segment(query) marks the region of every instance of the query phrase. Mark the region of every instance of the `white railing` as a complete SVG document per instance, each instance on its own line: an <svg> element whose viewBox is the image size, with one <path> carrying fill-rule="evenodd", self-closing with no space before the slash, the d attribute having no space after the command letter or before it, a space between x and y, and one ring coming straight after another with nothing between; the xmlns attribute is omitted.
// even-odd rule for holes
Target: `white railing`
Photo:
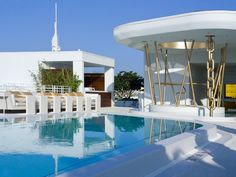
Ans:
<svg viewBox="0 0 236 177"><path fill-rule="evenodd" d="M31 86L33 85L28 84L18 83L0 83L0 91L11 91L15 90L22 91L20 90L24 91L22 90L27 91L32 91L35 89Z"/></svg>
<svg viewBox="0 0 236 177"><path fill-rule="evenodd" d="M43 86L37 87L36 91L39 92L46 92L61 93L67 93L71 92L71 87L67 86L51 85L41 85Z"/></svg>
<svg viewBox="0 0 236 177"><path fill-rule="evenodd" d="M101 98L99 94L86 94L83 96L52 96L52 97L37 95L25 95L25 98L21 99L16 102L16 98L15 95L10 93L11 92L5 91L7 92L0 92L0 110L3 110L3 113L5 113L5 110L14 111L20 110L21 111L25 110L26 114L35 114L38 109L40 114L47 114L50 110L54 113L67 112L73 112L73 111L89 113L92 112L96 112L100 111L101 105Z"/></svg>
<svg viewBox="0 0 236 177"><path fill-rule="evenodd" d="M71 92L71 87L67 86L51 85L44 85L36 88L36 91L35 89L32 85L28 84L20 83L0 83L0 91L30 91L45 92L62 93L67 93Z"/></svg>

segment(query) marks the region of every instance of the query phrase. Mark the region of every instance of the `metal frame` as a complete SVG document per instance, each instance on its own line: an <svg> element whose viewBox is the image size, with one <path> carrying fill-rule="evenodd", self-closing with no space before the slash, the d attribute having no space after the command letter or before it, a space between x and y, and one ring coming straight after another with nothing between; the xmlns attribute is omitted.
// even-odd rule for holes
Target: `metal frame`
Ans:
<svg viewBox="0 0 236 177"><path fill-rule="evenodd" d="M183 86L184 88L187 73L189 73L190 81L191 88L192 90L193 100L195 107L197 104L196 105L195 93L193 83L190 64L190 61L192 57L192 54L195 42L194 40L191 42L187 42L185 39L184 43L185 49L187 56L187 64L184 71L184 74L180 90L178 99L177 104L177 106L179 106L181 97L183 90ZM191 43L191 45L190 49L188 48L190 43Z"/></svg>
<svg viewBox="0 0 236 177"><path fill-rule="evenodd" d="M150 59L149 46L147 42L144 46L146 60L147 70L148 77L149 83L149 87L152 103L154 105L156 105L156 100L154 88L153 79L153 74L151 68L151 63Z"/></svg>
<svg viewBox="0 0 236 177"><path fill-rule="evenodd" d="M159 44L160 48L167 49L184 49L188 48L199 49L205 49L206 47L206 43L204 42L194 42L194 46L192 46L192 41L188 41L184 40L184 41L171 42L167 42Z"/></svg>
<svg viewBox="0 0 236 177"><path fill-rule="evenodd" d="M222 68L221 79L219 93L218 98L218 102L217 106L220 107L221 103L222 95L223 88L223 84L225 72L225 67L227 56L227 52L228 44L226 43L224 48L221 53L222 57L224 58L223 61L224 61L222 65Z"/></svg>
<svg viewBox="0 0 236 177"><path fill-rule="evenodd" d="M162 56L162 58L164 62L165 66L165 72L164 81L163 92L164 96L163 97L163 101L165 101L166 94L167 78L168 77L172 91L175 101L175 103L177 103L176 94L174 87L173 83L172 85L172 80L170 74L168 70L168 52L167 48L165 51L165 55L164 53L162 49L162 48L160 49Z"/></svg>
<svg viewBox="0 0 236 177"><path fill-rule="evenodd" d="M195 96L194 85L197 83L193 83L191 68L190 63L192 57L193 49L202 49L206 48L206 43L202 42L189 41L183 40L185 41L173 42L168 42L159 44L160 50L162 54L162 57L164 61L165 65L165 72L163 92L164 94L164 99L165 101L166 90L166 86L169 85L171 86L174 96L176 104L176 106L179 106L181 97L182 96L183 88L186 83L185 82L187 74L189 74L191 88L193 97L193 102L195 107L197 105ZM178 84L174 84L172 83L170 75L168 71L168 63L167 61L168 57L167 48L170 49L183 49L186 51L187 57L187 64L185 67L183 79L181 85L181 86L179 93L178 91L179 95L177 100L174 87L174 85L180 85ZM170 83L167 84L167 76L169 77ZM163 49L165 49L165 54L164 56ZM158 82L159 86L161 84L159 80Z"/></svg>
<svg viewBox="0 0 236 177"><path fill-rule="evenodd" d="M160 68L158 56L158 46L156 41L154 42L155 50L155 62L157 75L157 79L159 91L160 103L160 105L163 105L164 103L164 101L162 93L161 83L160 72Z"/></svg>
<svg viewBox="0 0 236 177"><path fill-rule="evenodd" d="M226 59L227 47L229 45L225 44L225 47L221 48L221 59L219 64L218 67L216 75L216 82L215 86L214 97L218 96L217 97L216 102L217 105L215 106L220 107L221 105L221 101L223 86L224 75Z"/></svg>
<svg viewBox="0 0 236 177"><path fill-rule="evenodd" d="M225 67L227 50L227 43L221 50L221 59L216 72L215 71L215 61L213 57L214 52L215 48L214 42L213 35L207 36L207 42L196 42L195 40L189 41L183 40L185 41L170 42L160 43L158 44L155 40L154 44L155 60L154 60L157 77L157 81L158 87L160 98L160 104L163 105L165 101L166 93L166 87L171 86L172 91L176 103L176 107L180 105L180 101L183 91L184 85L190 85L192 93L193 99L193 105L197 107L194 85L201 85L206 86L207 90L207 107L210 111L210 116L213 116L213 110L217 107L221 107L221 100L223 89L223 84ZM185 50L186 54L186 64L182 81L181 83L173 83L168 69L168 49L180 49ZM208 52L207 69L207 83L194 83L193 81L191 67L191 61L194 48L195 49L204 49ZM156 101L154 85L153 80L153 73L151 69L151 65L150 54L149 46L147 42L145 42L144 48L146 60L148 80L149 80L149 86L151 98L152 100L152 104L156 105ZM163 59L165 71L164 76L164 82L161 82L160 72L161 68L160 60L158 56L158 52L160 50L162 60ZM178 93L178 97L175 93L175 85L180 85L180 90ZM188 74L189 74L189 83L185 82ZM169 82L166 81L169 80Z"/></svg>

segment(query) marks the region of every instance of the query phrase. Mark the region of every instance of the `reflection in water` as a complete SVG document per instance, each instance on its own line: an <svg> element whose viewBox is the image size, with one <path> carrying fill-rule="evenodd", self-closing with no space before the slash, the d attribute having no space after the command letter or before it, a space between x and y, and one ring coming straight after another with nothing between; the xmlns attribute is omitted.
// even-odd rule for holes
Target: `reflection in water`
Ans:
<svg viewBox="0 0 236 177"><path fill-rule="evenodd" d="M120 116L120 117L115 119L115 124L118 129L122 132L134 132L138 130L139 129L144 127L144 118L133 117L129 116Z"/></svg>
<svg viewBox="0 0 236 177"><path fill-rule="evenodd" d="M150 143L154 143L183 132L198 128L200 125L187 122L167 120L157 119L149 119L134 117L111 115L99 115L101 116L86 118L82 117L76 118L60 118L53 116L46 120L41 118L39 122L29 123L24 126L15 126L5 125L0 128L0 176L2 177L5 173L9 176L19 176L19 172L23 176L31 176L32 173L35 176L43 176L51 174L54 175L71 169L80 167L129 151L136 149ZM31 166L29 171L28 169L29 164Z"/></svg>
<svg viewBox="0 0 236 177"><path fill-rule="evenodd" d="M105 116L100 116L98 117L94 117L89 119L85 119L85 130L99 132L104 132L105 128Z"/></svg>
<svg viewBox="0 0 236 177"><path fill-rule="evenodd" d="M168 138L184 132L192 130L201 126L200 124L197 124L184 121L180 121L161 119L151 119L151 120L146 123L149 124L150 124L149 135L149 143L152 143L157 142L161 140L166 139Z"/></svg>
<svg viewBox="0 0 236 177"><path fill-rule="evenodd" d="M63 142L68 144L69 145L73 145L73 136L81 127L79 120L80 119L57 119L57 120L41 122L38 123L39 137L42 143L58 143Z"/></svg>

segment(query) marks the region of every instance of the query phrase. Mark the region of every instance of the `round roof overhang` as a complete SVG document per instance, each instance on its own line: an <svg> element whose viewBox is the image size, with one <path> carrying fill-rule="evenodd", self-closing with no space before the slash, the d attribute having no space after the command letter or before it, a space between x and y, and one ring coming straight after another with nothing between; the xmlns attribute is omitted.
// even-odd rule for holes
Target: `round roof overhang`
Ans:
<svg viewBox="0 0 236 177"><path fill-rule="evenodd" d="M216 48L222 48L227 42L230 49L236 47L236 11L202 11L200 12L196 12L160 18L142 21L130 23L119 26L114 29L113 33L116 41L129 47L139 49L137 50L142 50L145 42L151 43L155 41L159 44L162 43L181 41L187 40L188 41L194 40L197 42L204 42L207 40L206 35L214 35L215 43Z"/></svg>

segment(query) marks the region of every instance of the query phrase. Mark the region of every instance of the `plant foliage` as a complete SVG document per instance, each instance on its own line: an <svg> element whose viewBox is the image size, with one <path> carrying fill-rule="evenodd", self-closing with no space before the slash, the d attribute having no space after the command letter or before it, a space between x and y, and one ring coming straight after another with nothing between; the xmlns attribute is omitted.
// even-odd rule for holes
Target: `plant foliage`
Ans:
<svg viewBox="0 0 236 177"><path fill-rule="evenodd" d="M39 64L37 73L30 71L32 77L35 85L37 88L42 86L43 85L52 85L67 86L71 87L72 91L75 92L76 92L79 86L82 82L77 75L73 74L72 70L64 69L65 68L59 69L44 69L42 65L40 64Z"/></svg>
<svg viewBox="0 0 236 177"><path fill-rule="evenodd" d="M115 95L116 99L131 99L132 96L134 96L134 93L142 88L144 84L144 80L143 77L139 76L136 72L131 71L127 72L126 71L122 71L118 73L116 77L115 75Z"/></svg>

